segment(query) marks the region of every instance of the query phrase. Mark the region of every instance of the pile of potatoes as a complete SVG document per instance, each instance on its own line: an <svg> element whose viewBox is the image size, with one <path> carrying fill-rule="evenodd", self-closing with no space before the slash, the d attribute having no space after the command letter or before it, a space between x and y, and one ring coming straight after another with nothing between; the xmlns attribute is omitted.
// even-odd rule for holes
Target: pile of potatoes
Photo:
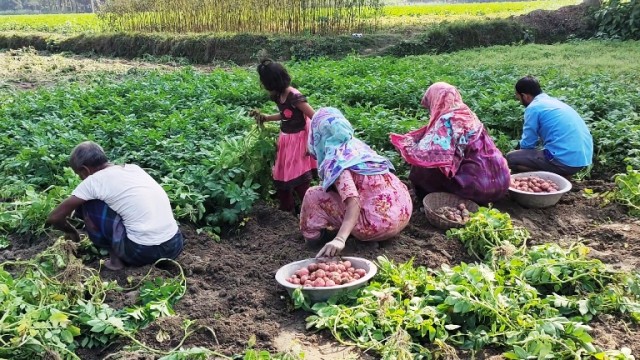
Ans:
<svg viewBox="0 0 640 360"><path fill-rule="evenodd" d="M558 191L559 189L558 185L552 181L543 179L535 176L530 176L526 177L512 178L511 179L510 187L517 190L534 193L549 193Z"/></svg>
<svg viewBox="0 0 640 360"><path fill-rule="evenodd" d="M435 210L436 214L445 218L448 220L460 223L465 223L469 220L470 216L470 212L466 207L464 203L460 203L456 208L447 206L441 207Z"/></svg>
<svg viewBox="0 0 640 360"><path fill-rule="evenodd" d="M313 263L299 269L290 277L286 280L290 283L298 285L300 284L306 287L329 287L346 284L364 277L367 272L363 269L357 269L352 266L351 261L347 261L331 262L325 262Z"/></svg>

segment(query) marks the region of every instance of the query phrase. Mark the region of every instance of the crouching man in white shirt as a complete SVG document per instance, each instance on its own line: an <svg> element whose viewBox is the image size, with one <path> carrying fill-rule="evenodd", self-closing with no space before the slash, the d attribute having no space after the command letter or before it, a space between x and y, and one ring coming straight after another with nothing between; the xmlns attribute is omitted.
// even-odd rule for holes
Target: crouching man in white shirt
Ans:
<svg viewBox="0 0 640 360"><path fill-rule="evenodd" d="M111 270L121 270L125 265L139 266L153 263L162 258L175 259L183 250L183 237L173 216L168 196L162 187L147 173L136 164L116 165L109 162L103 150L98 144L88 141L77 145L71 154L70 166L79 177L83 180L67 199L50 213L47 222L57 229L64 231L71 240L79 241L79 233L67 220L75 210L76 216L84 220L87 233L96 247L108 249L110 257L104 265Z"/></svg>

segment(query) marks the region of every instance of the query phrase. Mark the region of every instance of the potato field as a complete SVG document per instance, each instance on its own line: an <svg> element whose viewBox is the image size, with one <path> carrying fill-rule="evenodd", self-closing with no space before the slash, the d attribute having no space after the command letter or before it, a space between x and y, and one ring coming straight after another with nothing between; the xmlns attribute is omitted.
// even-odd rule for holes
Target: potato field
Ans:
<svg viewBox="0 0 640 360"><path fill-rule="evenodd" d="M0 50L0 355L0 359L489 359L633 359L640 356L640 44L636 41L591 39L551 45L497 46L445 54L400 57L352 55L340 60L321 58L285 62L294 83L314 109L326 106L339 108L353 125L357 137L391 160L401 180L407 180L408 168L389 141L389 133L403 133L424 126L430 115L419 103L429 84L443 80L457 87L503 153L514 150L522 133L523 108L514 95L514 83L525 74L537 76L545 92L568 103L584 118L594 139L594 164L572 178L572 188L555 206L543 209L528 209L508 198L472 213L462 204L440 210L440 215L462 224L444 231L430 224L417 198L409 226L391 240L378 243L349 239L342 255L366 258L377 265L377 273L364 287L314 303L298 289L289 294L274 278L281 266L315 256L319 249L305 244L296 215L278 211L271 176L279 128L277 122L258 127L249 113L255 108L272 115L277 109L260 84L254 65L241 66L230 64L192 65L175 58L118 59L40 52L30 49ZM185 249L176 260L114 272L104 268L106 252L96 249L86 236L74 243L44 224L49 214L82 181L69 167L69 154L77 144L90 139L101 145L113 163L134 163L145 169L165 190L185 238ZM284 279L291 284L321 288L350 284L368 273L345 260L305 265ZM511 188L532 193L556 192L558 185L536 177L511 182ZM399 16L422 16L388 7Z"/></svg>

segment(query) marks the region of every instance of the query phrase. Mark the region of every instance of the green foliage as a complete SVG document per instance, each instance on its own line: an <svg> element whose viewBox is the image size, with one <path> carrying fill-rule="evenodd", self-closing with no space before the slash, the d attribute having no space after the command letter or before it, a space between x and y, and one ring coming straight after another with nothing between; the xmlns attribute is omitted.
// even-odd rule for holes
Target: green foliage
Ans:
<svg viewBox="0 0 640 360"><path fill-rule="evenodd" d="M4 249L10 246L10 243L8 237L4 235L0 235L0 250Z"/></svg>
<svg viewBox="0 0 640 360"><path fill-rule="evenodd" d="M546 9L575 4L575 1L554 1L544 0L542 1L514 1L492 2L475 2L453 3L414 3L410 5L390 5L385 7L384 12L384 16L411 17L426 15L435 15L444 17L465 16L471 16L486 17L494 15L507 17L512 15L524 13L538 9Z"/></svg>
<svg viewBox="0 0 640 360"><path fill-rule="evenodd" d="M260 87L254 69L233 67L204 73L188 68L169 73L132 70L122 78L95 76L83 84L66 84L33 91L2 94L3 105L0 112L0 165L0 235L12 232L42 232L47 213L72 190L79 179L66 168L69 153L77 143L89 139L100 143L116 163L133 162L147 169L168 192L177 218L212 231L237 222L258 198L267 198L271 190L270 170L275 154L276 124L269 124L262 131L256 128L246 111L257 107L268 113L275 112L275 106ZM479 116L503 152L511 151L521 135L523 110L513 95L513 85L521 74L533 73L540 79L546 92L572 105L584 117L594 136L595 156L591 174L600 177L624 171L627 165L638 165L640 143L639 88L636 79L637 63L619 61L639 54L635 43L609 43L597 41L553 46L504 47L442 55L399 58L384 57L368 58L352 56L340 61L321 59L286 64L296 86L315 108L328 104L340 108L353 124L359 138L393 161L400 175L406 173L406 166L388 140L388 133L404 133L426 124L430 115L418 105L426 88L435 81L446 81L460 88L464 100ZM602 53L602 59L587 59L590 53Z"/></svg>
<svg viewBox="0 0 640 360"><path fill-rule="evenodd" d="M630 0L626 1L620 0L605 0L603 5L595 14L599 32L604 36L626 40L627 39L640 39L640 1L636 0Z"/></svg>
<svg viewBox="0 0 640 360"><path fill-rule="evenodd" d="M172 306L186 291L186 280L182 271L173 279L157 279L152 282L144 282L148 275L141 280L145 283L141 288L141 303L136 307L140 310L135 314L131 309L115 310L103 302L107 293L124 291L114 282L103 282L96 270L85 267L74 254L78 251L78 245L60 238L55 244L31 260L0 263L0 302L3 312L0 322L0 357L15 359L40 358L45 352L52 357L64 359L79 359L74 350L82 347L89 348L106 346L123 337L135 342L134 335L138 329L160 317L173 314Z"/></svg>
<svg viewBox="0 0 640 360"><path fill-rule="evenodd" d="M36 15L2 15L3 20L0 24L0 31L34 31L54 33L98 32L101 29L97 17L93 14L38 14Z"/></svg>
<svg viewBox="0 0 640 360"><path fill-rule="evenodd" d="M529 233L526 228L513 226L511 219L509 214L500 212L499 210L491 208L480 207L478 211L471 214L470 218L463 228L448 230L446 234L447 238L457 238L464 244L469 254L474 256L480 260L489 260L498 257L506 257L510 256L515 252L516 246L524 245L525 241L529 238Z"/></svg>
<svg viewBox="0 0 640 360"><path fill-rule="evenodd" d="M26 183L12 177L8 177L6 181L13 181L13 183L7 185L0 193L0 197L11 199L10 201L0 202L0 236L6 236L6 234L14 232L21 234L29 234L40 235L46 231L45 222L50 212L63 200L70 195L71 191L79 184L80 180L73 172L70 168L64 168L62 176L54 174L54 178L62 185L52 185L40 191L31 184Z"/></svg>
<svg viewBox="0 0 640 360"><path fill-rule="evenodd" d="M22 94L22 99L0 110L0 118L13 121L14 125L3 123L0 127L6 135L0 142L0 171L7 176L2 176L2 197L9 200L1 203L0 232L41 232L47 215L80 181L67 167L68 155L75 145L89 136L103 146L112 160L118 163L133 162L147 169L163 186L169 195L178 219L214 227L237 222L259 197L267 194L270 183L270 165L273 160L275 135L273 131L248 131L253 122L242 107L230 107L234 103L254 105L265 96L255 81L244 72L216 72L209 76L198 75L191 69L171 75L154 73L141 77L134 76L121 84L98 80L90 90L79 86Z"/></svg>
<svg viewBox="0 0 640 360"><path fill-rule="evenodd" d="M313 314L307 318L307 328L328 329L339 342L375 351L384 359L426 359L446 357L455 352L451 346L474 351L489 347L497 347L505 351L504 356L509 359L578 359L594 357L600 359L633 359L628 349L606 350L597 348L589 334L590 328L587 324L596 314L607 313L627 314L636 321L640 321L639 275L610 272L601 261L586 258L587 248L577 243L565 250L556 244L547 244L518 251L505 258L482 264L461 264L451 268L445 264L439 271L415 266L411 263L397 264L383 257L378 258L379 272L370 284L349 297L312 305ZM299 306L304 299L298 299Z"/></svg>
<svg viewBox="0 0 640 360"><path fill-rule="evenodd" d="M614 197L619 202L626 206L629 210L629 214L636 217L640 217L640 171L634 169L628 166L627 172L623 174L619 174L615 176L615 182L617 186Z"/></svg>

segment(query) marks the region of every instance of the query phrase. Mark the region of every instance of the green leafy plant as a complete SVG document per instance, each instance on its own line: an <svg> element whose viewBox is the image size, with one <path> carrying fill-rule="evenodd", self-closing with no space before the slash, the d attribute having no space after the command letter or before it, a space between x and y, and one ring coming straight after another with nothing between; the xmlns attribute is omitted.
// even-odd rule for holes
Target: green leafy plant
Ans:
<svg viewBox="0 0 640 360"><path fill-rule="evenodd" d="M521 251L507 258L485 264L461 264L453 267L443 266L439 271L413 266L412 262L397 264L383 257L378 257L379 273L368 286L349 295L314 304L310 309L314 314L307 318L307 328L326 329L341 343L356 346L377 352L385 359L425 359L457 356L454 347L475 351L489 346L505 349L504 357L510 359L546 358L571 359L590 357L601 359L633 359L628 349L612 350L599 349L594 345L587 322L600 313L618 313L627 314L636 321L640 320L639 281L638 275L610 272L599 260L588 259L585 246L577 244L566 250L555 244L548 244ZM309 305L300 294L294 298L297 306Z"/></svg>
<svg viewBox="0 0 640 360"><path fill-rule="evenodd" d="M122 291L136 289L122 289L114 282L102 282L98 271L84 266L74 254L80 250L77 244L60 238L49 248L30 260L8 261L0 264L0 301L3 311L0 321L0 357L23 359L39 357L44 353L63 359L79 359L74 350L82 347L90 348L108 345L121 338L126 338L141 347L149 349L135 339L136 331L157 318L173 314L173 304L183 295L186 288L186 280L181 268L175 262L180 274L174 279L157 279L152 282L146 280L148 273L141 281L141 304L131 309L116 310L104 303L106 294L111 291Z"/></svg>
<svg viewBox="0 0 640 360"><path fill-rule="evenodd" d="M524 244L529 237L529 233L525 228L519 227L513 225L509 214L503 213L496 209L482 207L476 212L471 214L470 218L463 228L447 230L446 236L450 238L455 238L460 240L465 246L469 254L474 256L480 260L490 259L497 256L510 256L516 251L516 247Z"/></svg>
<svg viewBox="0 0 640 360"><path fill-rule="evenodd" d="M623 174L619 174L615 176L615 181L617 188L614 194L615 199L629 209L629 214L633 216L640 217L640 171L632 169L631 167L627 167L627 173Z"/></svg>
<svg viewBox="0 0 640 360"><path fill-rule="evenodd" d="M640 39L640 1L634 0L623 1L621 0L606 0L598 11L596 11L595 16L599 31L606 36L618 38L625 40L630 39Z"/></svg>

